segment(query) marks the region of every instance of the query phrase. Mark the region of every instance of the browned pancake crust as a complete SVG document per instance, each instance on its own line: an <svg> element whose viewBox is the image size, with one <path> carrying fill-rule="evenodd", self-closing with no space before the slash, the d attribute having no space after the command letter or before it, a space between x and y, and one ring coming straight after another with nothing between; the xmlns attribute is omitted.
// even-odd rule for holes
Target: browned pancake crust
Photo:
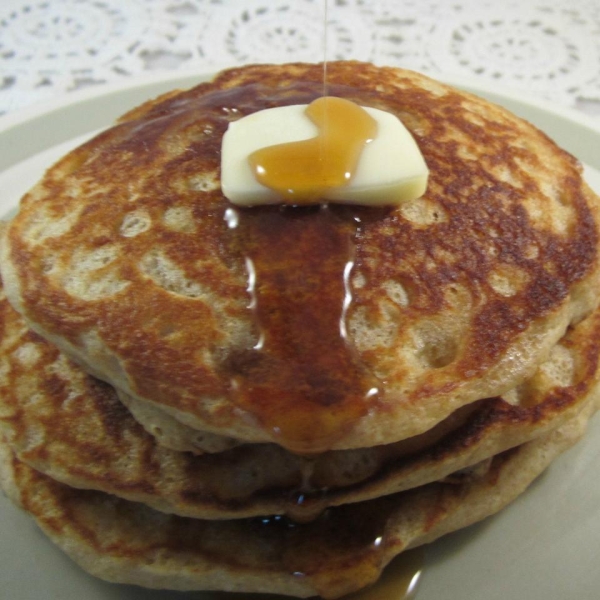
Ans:
<svg viewBox="0 0 600 600"><path fill-rule="evenodd" d="M111 581L182 590L209 589L279 593L305 597L318 594L325 598L335 598L372 583L391 558L407 548L429 542L445 534L480 520L499 510L521 493L555 456L573 444L583 433L590 411L541 439L496 457L483 477L458 484L435 483L413 491L331 510L314 523L299 525L277 518L224 521L206 521L161 514L141 505L128 502L100 493L73 489L45 477L13 458L4 445L0 445L0 481L7 494L33 515L43 530L78 563L93 574Z"/></svg>
<svg viewBox="0 0 600 600"><path fill-rule="evenodd" d="M84 363L87 369L133 396L155 403L192 427L250 441L273 441L295 451L317 452L389 443L424 432L463 405L507 391L529 376L567 327L595 307L598 275L598 201L581 180L579 163L536 129L493 105L406 71L357 63L332 63L328 69L329 93L398 114L414 135L431 170L429 189L422 200L378 212L350 209L287 211L283 217L274 209L242 211L237 229L225 218L230 207L218 188L221 138L230 120L260 109L283 104L309 102L322 93L322 68L317 65L253 66L224 72L213 82L148 103L130 113L117 125L62 160L24 200L3 241L2 270L10 299L33 327ZM285 282L257 291L263 314L249 309L247 257L256 257L259 270L275 256ZM328 328L341 310L342 274L348 258L352 258L352 302L345 315L349 339L340 343L339 330ZM275 354L254 351L261 327L277 340ZM347 238L352 248L351 256L342 255ZM299 284L292 298L284 289Z"/></svg>
<svg viewBox="0 0 600 600"><path fill-rule="evenodd" d="M552 359L542 365L524 387L512 394L510 405L503 397L483 400L456 414L426 434L391 445L346 451L333 451L309 458L298 457L273 444L244 445L219 454L196 456L161 447L132 417L118 399L113 388L85 374L54 347L30 331L4 298L0 302L0 431L21 461L70 486L96 489L147 504L159 510L193 517L221 519L266 514L287 514L304 521L315 517L328 506L353 503L411 488L443 478L460 469L468 468L502 451L542 435L576 415L597 397L600 347L600 310L576 326L554 350Z"/></svg>

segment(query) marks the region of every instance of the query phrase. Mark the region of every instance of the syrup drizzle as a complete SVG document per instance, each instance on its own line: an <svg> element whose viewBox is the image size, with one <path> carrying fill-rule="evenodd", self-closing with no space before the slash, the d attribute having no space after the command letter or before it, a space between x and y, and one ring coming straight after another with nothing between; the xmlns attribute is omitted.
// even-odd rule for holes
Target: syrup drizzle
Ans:
<svg viewBox="0 0 600 600"><path fill-rule="evenodd" d="M346 596L343 600L408 600L415 597L416 592L422 572L424 561L424 551L420 548L405 551L391 561L375 584L364 589Z"/></svg>
<svg viewBox="0 0 600 600"><path fill-rule="evenodd" d="M323 28L323 49L324 53L323 60L323 97L327 97L329 94L327 79L327 68L328 46L328 0L324 0Z"/></svg>
<svg viewBox="0 0 600 600"><path fill-rule="evenodd" d="M422 573L424 562L424 552L421 547L403 552L392 560L386 567L377 582L368 587L340 598L340 600L410 600L415 598ZM255 593L241 594L237 592L220 592L214 597L220 600L290 600L289 596ZM303 577L304 573L295 571L294 576Z"/></svg>
<svg viewBox="0 0 600 600"><path fill-rule="evenodd" d="M258 207L237 210L235 219L229 212L228 222L240 252L245 259L248 282L248 307L257 326L254 346L231 351L224 365L231 382L231 394L237 405L256 417L278 442L294 451L311 453L323 451L358 420L381 395L381 384L362 364L348 337L346 316L352 300L350 280L354 263L355 237L363 224L362 215L380 214L380 211L360 209L349 210L322 205L313 207Z"/></svg>
<svg viewBox="0 0 600 600"><path fill-rule="evenodd" d="M387 552L386 547L390 542L387 531L389 511L395 504L386 499L375 506L348 505L328 510L311 523L299 524L284 516L257 517L252 520L255 535L265 539L276 538L283 543L280 547L282 561L290 574L298 578L310 577L313 588L318 591L340 590L340 585L351 581L356 585L368 586L344 596L339 600L408 600L414 598L425 560L425 552L423 547L403 551L395 557L382 570L382 563ZM260 594L243 594L239 600L276 600L284 596L267 596ZM339 568L323 565L323 558L329 556L334 560L338 553L340 558ZM366 583L377 578L373 584Z"/></svg>

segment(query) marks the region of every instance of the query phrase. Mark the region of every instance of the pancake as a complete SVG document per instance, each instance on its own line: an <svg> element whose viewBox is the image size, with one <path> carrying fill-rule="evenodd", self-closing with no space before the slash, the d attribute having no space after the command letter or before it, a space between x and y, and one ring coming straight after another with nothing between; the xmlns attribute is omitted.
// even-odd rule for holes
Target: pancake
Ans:
<svg viewBox="0 0 600 600"><path fill-rule="evenodd" d="M191 428L250 443L271 442L299 454L387 445L422 434L466 405L514 390L533 375L568 329L592 311L598 303L598 199L582 181L580 164L534 127L497 106L409 71L348 62L328 64L328 92L399 116L415 138L431 171L425 196L395 208L375 209L335 207L233 209L219 189L221 138L231 120L270 106L310 102L323 92L321 65L260 65L229 70L191 90L162 97L128 113L119 124L63 158L25 198L2 238L0 266L8 297L31 328L83 365L86 370L138 401L157 408Z"/></svg>
<svg viewBox="0 0 600 600"><path fill-rule="evenodd" d="M577 325L553 348L551 356L521 388L501 397L476 402L465 414L455 414L428 433L392 445L346 451L333 451L309 457L297 456L274 444L243 445L220 453L196 456L163 447L140 426L119 400L113 388L87 374L47 341L28 330L23 320L0 295L0 431L19 460L54 479L74 487L99 490L167 512L197 518L224 519L284 513L300 521L312 520L329 506L354 503L408 489L451 476L460 477L498 453L545 434L577 415L598 397L600 342L600 310Z"/></svg>
<svg viewBox="0 0 600 600"><path fill-rule="evenodd" d="M136 420L155 438L159 444L171 449L199 454L221 452L239 445L243 442L234 439L204 431L201 431L185 425L155 405L130 396L123 392L116 390L119 399L128 409Z"/></svg>
<svg viewBox="0 0 600 600"><path fill-rule="evenodd" d="M30 513L45 533L74 560L91 573L109 581L131 583L148 587L184 590L221 590L278 593L306 597L318 594L324 598L335 598L365 586L376 580L384 566L396 555L406 549L420 545L493 514L524 491L529 484L555 457L579 438L594 405L590 404L587 410L558 430L495 458L484 476L454 484L435 483L409 492L331 510L319 520L309 524L295 525L280 519L254 519L227 521L208 521L168 516L145 507L97 492L77 490L53 481L16 460L5 445L1 445L0 478L8 496Z"/></svg>

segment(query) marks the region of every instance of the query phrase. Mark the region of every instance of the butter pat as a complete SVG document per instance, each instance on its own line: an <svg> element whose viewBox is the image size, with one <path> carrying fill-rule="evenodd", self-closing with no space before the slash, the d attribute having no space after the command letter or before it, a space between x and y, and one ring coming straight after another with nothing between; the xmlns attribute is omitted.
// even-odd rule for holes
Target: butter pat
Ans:
<svg viewBox="0 0 600 600"><path fill-rule="evenodd" d="M318 202L331 202L362 205L392 205L415 199L423 195L427 187L428 169L418 146L409 132L398 118L391 114L374 108L363 108L377 122L377 132L374 138L364 145L355 172L346 184L319 190ZM307 105L293 105L268 109L254 113L230 124L222 142L221 173L221 185L223 193L234 205L247 206L264 204L295 203L293 198L285 198L279 193L259 183L250 165L249 156L255 151L271 146L310 139L319 135L319 129L306 114Z"/></svg>

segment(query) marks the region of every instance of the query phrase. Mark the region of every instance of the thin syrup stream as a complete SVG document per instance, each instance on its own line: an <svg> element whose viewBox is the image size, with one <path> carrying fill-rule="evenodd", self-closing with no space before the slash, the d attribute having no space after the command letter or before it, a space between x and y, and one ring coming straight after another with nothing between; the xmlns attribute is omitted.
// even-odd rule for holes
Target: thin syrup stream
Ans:
<svg viewBox="0 0 600 600"><path fill-rule="evenodd" d="M328 0L324 0L323 30L323 48L324 52L323 61L323 97L328 96L327 71L328 42Z"/></svg>

